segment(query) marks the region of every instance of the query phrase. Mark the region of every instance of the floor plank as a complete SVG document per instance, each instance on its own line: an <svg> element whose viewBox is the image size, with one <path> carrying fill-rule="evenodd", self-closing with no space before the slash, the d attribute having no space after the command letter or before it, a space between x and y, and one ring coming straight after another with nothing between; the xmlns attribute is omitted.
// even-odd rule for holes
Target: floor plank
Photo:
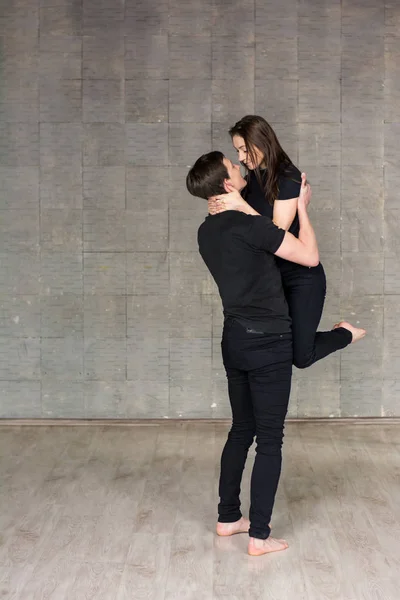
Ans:
<svg viewBox="0 0 400 600"><path fill-rule="evenodd" d="M290 548L285 552L257 558L247 556L247 535L219 539L214 533L217 514L219 461L229 428L227 424L200 422L166 423L151 427L98 426L86 427L0 427L0 597L9 600L66 600L73 599L120 600L255 600L398 600L397 576L400 571L400 424L290 423L286 429L283 470L272 521L273 536L287 538ZM242 485L242 509L247 516L249 504L249 482L256 449L251 447Z"/></svg>

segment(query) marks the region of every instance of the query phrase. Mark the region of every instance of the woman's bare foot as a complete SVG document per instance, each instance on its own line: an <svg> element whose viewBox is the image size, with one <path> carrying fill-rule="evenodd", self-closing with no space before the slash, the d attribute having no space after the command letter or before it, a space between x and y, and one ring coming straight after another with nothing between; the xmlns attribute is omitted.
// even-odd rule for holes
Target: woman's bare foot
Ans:
<svg viewBox="0 0 400 600"><path fill-rule="evenodd" d="M250 523L248 519L241 517L241 519L235 522L231 523L217 523L216 532L219 536L229 536L240 533L247 533L250 527Z"/></svg>
<svg viewBox="0 0 400 600"><path fill-rule="evenodd" d="M358 341L363 338L366 334L366 330L361 328L357 328L353 326L350 323L343 321L334 325L333 329L341 328L345 328L346 329L352 333L352 342L350 343L354 343Z"/></svg>
<svg viewBox="0 0 400 600"><path fill-rule="evenodd" d="M248 554L252 556L260 556L269 553L281 551L288 549L288 544L285 540L272 538L270 537L264 540L250 537L248 548Z"/></svg>

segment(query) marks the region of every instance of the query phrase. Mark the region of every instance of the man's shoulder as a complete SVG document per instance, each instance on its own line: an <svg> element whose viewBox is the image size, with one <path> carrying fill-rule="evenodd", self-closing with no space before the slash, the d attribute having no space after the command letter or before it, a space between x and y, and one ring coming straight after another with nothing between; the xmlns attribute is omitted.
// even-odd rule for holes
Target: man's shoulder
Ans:
<svg viewBox="0 0 400 600"><path fill-rule="evenodd" d="M270 217L259 215L250 215L237 211L226 211L217 215L207 217L198 230L198 241L206 242L212 239L226 239L226 235L232 237L241 238L250 243L255 234L257 236L259 231L262 231L264 235L271 229L278 229Z"/></svg>
<svg viewBox="0 0 400 600"><path fill-rule="evenodd" d="M213 228L217 229L221 227L225 227L231 225L243 223L248 223L251 216L239 211L232 210L228 210L223 212L216 215L208 215L203 222L199 225L199 230L205 230Z"/></svg>

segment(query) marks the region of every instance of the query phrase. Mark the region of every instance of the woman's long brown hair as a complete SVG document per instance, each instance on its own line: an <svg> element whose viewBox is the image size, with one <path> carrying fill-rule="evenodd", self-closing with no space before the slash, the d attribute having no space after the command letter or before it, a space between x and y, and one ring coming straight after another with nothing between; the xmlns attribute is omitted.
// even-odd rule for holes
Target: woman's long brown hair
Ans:
<svg viewBox="0 0 400 600"><path fill-rule="evenodd" d="M266 168L266 177L263 182L259 166L254 171L261 188L264 189L266 199L272 205L278 197L279 191L278 183L280 174L288 167L293 164L289 157L283 150L273 129L264 118L256 115L247 115L235 124L229 131L231 138L236 135L242 137L245 141L247 153L253 164L257 164L254 147L257 147L263 154L263 162Z"/></svg>

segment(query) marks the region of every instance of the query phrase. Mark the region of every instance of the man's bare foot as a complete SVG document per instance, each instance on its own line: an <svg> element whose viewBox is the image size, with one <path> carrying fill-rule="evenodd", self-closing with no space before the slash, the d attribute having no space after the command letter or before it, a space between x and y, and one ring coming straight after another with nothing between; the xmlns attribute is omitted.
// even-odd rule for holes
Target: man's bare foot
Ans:
<svg viewBox="0 0 400 600"><path fill-rule="evenodd" d="M361 328L357 328L353 326L350 323L343 321L334 325L333 329L341 328L345 328L346 329L352 333L352 342L350 343L354 343L358 341L363 338L366 334L366 330Z"/></svg>
<svg viewBox="0 0 400 600"><path fill-rule="evenodd" d="M229 536L240 533L247 533L249 529L250 525L250 521L242 516L241 519L235 522L231 523L217 523L216 532L219 536Z"/></svg>
<svg viewBox="0 0 400 600"><path fill-rule="evenodd" d="M269 553L281 551L288 549L288 544L285 540L272 538L270 537L265 540L261 539L255 538L250 537L248 548L248 554L252 556L260 556Z"/></svg>

